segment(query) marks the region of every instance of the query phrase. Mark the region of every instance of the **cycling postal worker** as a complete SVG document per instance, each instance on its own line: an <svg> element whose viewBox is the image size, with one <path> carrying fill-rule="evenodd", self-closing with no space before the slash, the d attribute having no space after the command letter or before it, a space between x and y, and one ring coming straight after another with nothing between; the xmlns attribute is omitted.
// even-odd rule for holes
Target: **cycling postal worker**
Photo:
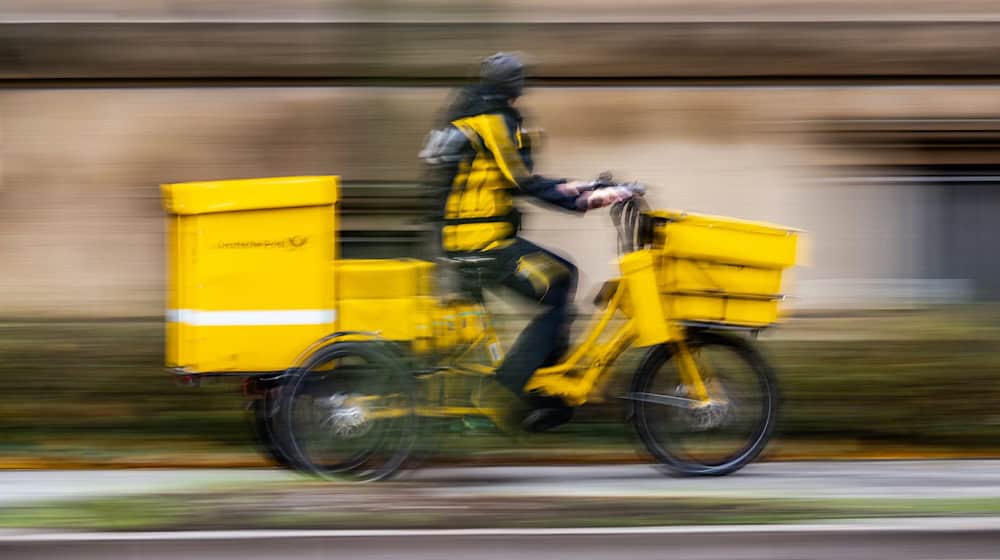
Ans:
<svg viewBox="0 0 1000 560"><path fill-rule="evenodd" d="M519 214L514 205L514 196L532 196L560 209L579 213L613 204L632 195L627 189L610 188L580 192L584 182L547 178L534 174L530 140L522 125L522 116L514 106L524 89L524 66L517 56L500 52L481 61L479 83L463 89L447 111L445 124L430 134L421 156L432 173L431 185L442 190L442 246L449 256L489 256L485 282L502 285L545 307L524 329L496 371L495 379L502 388L493 393L510 413L504 422L517 422L527 430L540 431L568 422L573 411L559 399L524 395L523 387L536 369L557 363L569 347L570 308L577 281L577 269L572 263L518 236Z"/></svg>

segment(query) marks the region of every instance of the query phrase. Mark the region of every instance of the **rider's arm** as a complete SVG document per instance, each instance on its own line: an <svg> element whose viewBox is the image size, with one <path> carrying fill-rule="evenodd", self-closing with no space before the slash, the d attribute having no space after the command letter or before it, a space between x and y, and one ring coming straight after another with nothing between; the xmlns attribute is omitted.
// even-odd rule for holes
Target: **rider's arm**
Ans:
<svg viewBox="0 0 1000 560"><path fill-rule="evenodd" d="M520 191L567 210L578 211L586 210L577 204L578 194L558 188L567 182L563 179L552 179L532 174L518 150L515 139L517 123L499 114L486 114L480 116L482 120L477 128L485 147L491 152L501 171L507 179L517 186Z"/></svg>

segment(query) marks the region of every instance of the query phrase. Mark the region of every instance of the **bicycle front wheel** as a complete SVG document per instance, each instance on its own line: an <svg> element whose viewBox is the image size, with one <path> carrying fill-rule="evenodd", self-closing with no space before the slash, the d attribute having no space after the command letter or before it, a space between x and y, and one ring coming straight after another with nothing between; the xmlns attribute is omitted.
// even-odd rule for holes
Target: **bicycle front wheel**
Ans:
<svg viewBox="0 0 1000 560"><path fill-rule="evenodd" d="M774 428L778 402L778 395L774 373L764 358L746 339L714 332L691 332L686 342L710 397L707 403L696 400L678 370L675 346L667 344L652 348L634 377L628 398L632 403L632 423L645 449L672 474L684 476L725 475L737 471L755 459L764 449Z"/></svg>

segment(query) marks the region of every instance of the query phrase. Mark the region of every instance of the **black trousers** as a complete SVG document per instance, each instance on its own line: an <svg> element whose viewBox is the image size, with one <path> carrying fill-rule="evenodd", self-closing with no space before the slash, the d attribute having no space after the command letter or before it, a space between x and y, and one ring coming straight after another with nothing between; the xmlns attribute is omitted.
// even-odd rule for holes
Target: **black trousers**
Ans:
<svg viewBox="0 0 1000 560"><path fill-rule="evenodd" d="M516 394L521 394L526 383L536 369L557 363L569 349L570 307L576 287L578 275L577 268L570 262L541 247L521 238L517 238L508 246L490 251L496 258L490 281L507 287L528 299L544 306L543 311L533 319L517 339L496 372L496 380Z"/></svg>

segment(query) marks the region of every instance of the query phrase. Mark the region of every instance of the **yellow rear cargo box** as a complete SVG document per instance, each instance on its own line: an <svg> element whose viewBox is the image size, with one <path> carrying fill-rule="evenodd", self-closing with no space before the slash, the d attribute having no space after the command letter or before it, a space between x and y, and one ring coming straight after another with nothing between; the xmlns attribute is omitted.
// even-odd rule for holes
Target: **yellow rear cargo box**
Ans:
<svg viewBox="0 0 1000 560"><path fill-rule="evenodd" d="M162 185L163 204L168 213L168 256L167 365L193 373L281 371L291 366L300 353L313 342L337 329L335 275L331 273L336 256L338 177L318 176L216 181Z"/></svg>

